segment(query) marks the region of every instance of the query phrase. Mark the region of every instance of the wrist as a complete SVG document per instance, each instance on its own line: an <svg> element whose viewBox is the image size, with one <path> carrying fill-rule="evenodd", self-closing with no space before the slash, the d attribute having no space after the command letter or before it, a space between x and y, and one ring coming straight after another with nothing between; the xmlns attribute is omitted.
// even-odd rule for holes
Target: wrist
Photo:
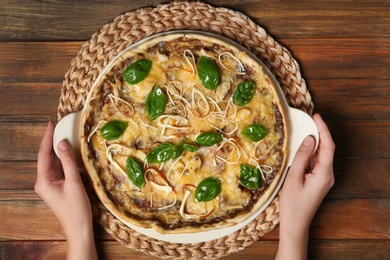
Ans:
<svg viewBox="0 0 390 260"><path fill-rule="evenodd" d="M307 248L309 232L309 228L299 228L293 229L295 228L285 229L284 227L280 227L279 238L279 245L276 259L289 259L293 260L296 259L298 260L307 259Z"/></svg>
<svg viewBox="0 0 390 260"><path fill-rule="evenodd" d="M308 234L310 225L288 225L290 226L283 225L283 223L280 224L279 234L280 238L291 239L303 239L308 238Z"/></svg>
<svg viewBox="0 0 390 260"><path fill-rule="evenodd" d="M67 259L97 259L96 249L95 244L92 224L84 229L78 231L71 234L66 234L67 240Z"/></svg>

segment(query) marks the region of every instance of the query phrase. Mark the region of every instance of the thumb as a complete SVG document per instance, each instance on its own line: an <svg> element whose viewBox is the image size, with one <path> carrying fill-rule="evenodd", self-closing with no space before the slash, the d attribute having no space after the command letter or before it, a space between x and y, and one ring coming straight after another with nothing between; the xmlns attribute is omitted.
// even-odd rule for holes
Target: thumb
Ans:
<svg viewBox="0 0 390 260"><path fill-rule="evenodd" d="M58 154L64 171L65 179L72 179L76 181L80 180L80 177L79 172L75 158L72 152L71 146L69 144L66 140L63 140L59 142L58 147Z"/></svg>
<svg viewBox="0 0 390 260"><path fill-rule="evenodd" d="M305 173L305 169L313 151L315 142L314 141L313 137L309 136L307 136L303 141L302 143L298 149L291 166L289 170L289 174L287 175L291 175L297 178L302 177Z"/></svg>

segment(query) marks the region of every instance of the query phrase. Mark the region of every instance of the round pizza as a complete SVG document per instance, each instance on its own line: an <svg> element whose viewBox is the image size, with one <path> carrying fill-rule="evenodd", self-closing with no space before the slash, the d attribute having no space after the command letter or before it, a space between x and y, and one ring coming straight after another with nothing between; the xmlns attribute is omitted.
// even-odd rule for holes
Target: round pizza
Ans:
<svg viewBox="0 0 390 260"><path fill-rule="evenodd" d="M103 71L89 94L83 113L81 135L81 152L84 164L98 196L111 212L124 221L143 228L153 228L161 233L170 234L205 231L231 226L242 222L259 209L269 199L280 179L286 160L286 123L280 100L274 85L262 66L245 51L222 39L195 33L172 33L146 40L124 51Z"/></svg>

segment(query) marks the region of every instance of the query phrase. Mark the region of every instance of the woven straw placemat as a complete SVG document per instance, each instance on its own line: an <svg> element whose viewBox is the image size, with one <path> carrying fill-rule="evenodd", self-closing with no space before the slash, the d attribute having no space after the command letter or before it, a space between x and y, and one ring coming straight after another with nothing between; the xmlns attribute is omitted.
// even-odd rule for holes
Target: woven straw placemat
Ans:
<svg viewBox="0 0 390 260"><path fill-rule="evenodd" d="M127 47L139 40L154 34L167 31L189 29L207 31L230 38L245 47L262 60L271 71L279 83L290 105L311 114L313 110L313 104L305 82L302 78L298 64L289 51L273 39L263 28L256 24L248 17L242 13L225 8L217 8L201 2L174 2L151 8L144 8L123 14L101 28L99 32L95 33L90 40L83 44L77 55L72 62L70 68L65 75L58 108L58 120L67 114L81 110L89 90L102 69L119 53ZM213 241L194 244L188 244L170 243L154 239L134 231L125 225L109 212L90 190L94 219L110 234L123 245L127 247L155 257L167 259L213 259L225 256L246 248L272 230L279 222L279 195L275 198L262 214L246 226L230 235Z"/></svg>

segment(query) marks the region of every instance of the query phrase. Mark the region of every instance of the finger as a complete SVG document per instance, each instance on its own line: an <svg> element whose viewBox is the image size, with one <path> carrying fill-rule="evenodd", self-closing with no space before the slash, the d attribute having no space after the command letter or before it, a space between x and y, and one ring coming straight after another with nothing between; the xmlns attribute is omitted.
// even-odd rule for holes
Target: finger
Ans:
<svg viewBox="0 0 390 260"><path fill-rule="evenodd" d="M77 181L81 180L79 173L79 172L75 158L72 152L71 146L69 144L66 140L63 140L59 142L58 147L58 153L63 167L65 178L65 180L72 180Z"/></svg>
<svg viewBox="0 0 390 260"><path fill-rule="evenodd" d="M305 169L310 158L313 152L315 142L314 141L313 137L309 136L307 136L303 141L299 148L298 149L288 173L288 175L298 179L296 180L303 180L303 177L305 173Z"/></svg>
<svg viewBox="0 0 390 260"><path fill-rule="evenodd" d="M51 166L51 161L53 156L52 143L53 136L54 130L54 123L50 121L49 122L45 132L44 136L41 142L40 148L38 153L37 172L37 178L48 178L50 173L49 170Z"/></svg>
<svg viewBox="0 0 390 260"><path fill-rule="evenodd" d="M317 161L324 165L329 166L333 165L333 161L335 146L331 135L329 130L327 126L320 116L320 115L316 114L315 116L314 114L314 120L316 124L319 131L320 138Z"/></svg>

